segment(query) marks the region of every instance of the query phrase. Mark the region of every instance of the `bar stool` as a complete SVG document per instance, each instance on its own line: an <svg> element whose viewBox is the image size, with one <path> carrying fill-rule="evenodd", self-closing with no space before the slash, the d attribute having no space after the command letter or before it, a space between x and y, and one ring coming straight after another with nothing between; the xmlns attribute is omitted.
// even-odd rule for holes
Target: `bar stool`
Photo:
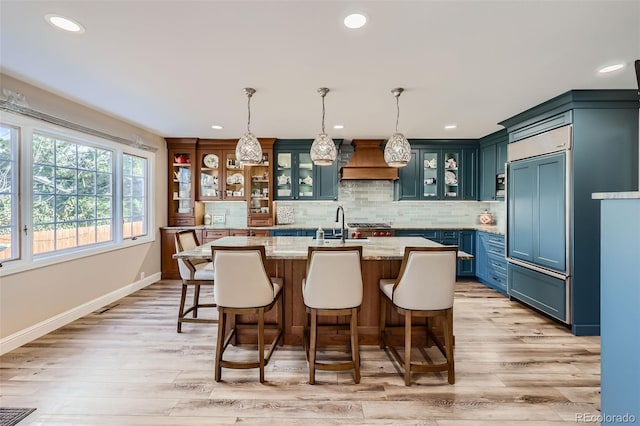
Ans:
<svg viewBox="0 0 640 426"><path fill-rule="evenodd" d="M269 277L265 269L266 255L264 246L221 247L215 246L212 250L216 284L214 288L214 294L218 306L219 318L215 364L215 380L220 382L222 368L242 369L259 368L260 383L264 383L264 368L268 363L275 348L283 333L284 324L283 317L283 299L282 294L283 282L281 278ZM224 360L223 353L241 325L235 324L235 314L256 314L258 321L257 327L258 335L258 361L244 362ZM277 305L277 324L271 324L265 325L264 314ZM276 330L275 336L270 345L267 355L264 354L265 344L265 328L271 328ZM226 330L227 316L231 316L231 328L227 336Z"/></svg>
<svg viewBox="0 0 640 426"><path fill-rule="evenodd" d="M214 286L214 272L212 262L202 259L187 259L177 258L182 284L181 298L178 315L177 332L181 333L183 322L207 323L217 323L217 319L203 318L198 318L198 309L216 307L216 303L200 303L200 290L201 286ZM199 245L196 234L194 230L186 230L175 233L175 238L176 252L192 249ZM193 287L193 302L192 306L185 308L188 287ZM192 314L191 319L185 316L190 313Z"/></svg>
<svg viewBox="0 0 640 426"><path fill-rule="evenodd" d="M308 251L306 278L302 282L303 299L306 309L304 328L304 343L309 369L309 384L315 384L315 370L337 371L354 370L354 380L356 384L360 382L360 367L357 318L363 295L363 288L361 267L362 246L318 247L311 246ZM318 328L345 328L346 325L318 325L318 316L345 316L350 318L349 327L351 335L350 342L351 360L347 362L318 362L316 358L318 332Z"/></svg>
<svg viewBox="0 0 640 426"><path fill-rule="evenodd" d="M454 289L456 278L457 246L443 246L441 247L406 247L399 275L396 279L380 279L380 346L383 350L388 345L391 352L404 371L405 385L411 386L411 372L426 372L447 371L449 384L455 384L454 354L453 349L453 311ZM431 338L446 359L445 363L435 364L419 364L411 362L412 332L412 317L426 318L427 344ZM387 340L387 329L404 328L404 358L402 358L396 348L390 345ZM404 326L387 327L386 322L386 310L388 304L404 317ZM444 337L444 345L433 332L430 321L431 318L441 318Z"/></svg>

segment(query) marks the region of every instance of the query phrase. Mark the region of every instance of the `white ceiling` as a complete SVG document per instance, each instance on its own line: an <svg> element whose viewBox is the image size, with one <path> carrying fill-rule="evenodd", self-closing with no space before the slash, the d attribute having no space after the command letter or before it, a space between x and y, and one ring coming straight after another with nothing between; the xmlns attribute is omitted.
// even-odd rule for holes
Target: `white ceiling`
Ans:
<svg viewBox="0 0 640 426"><path fill-rule="evenodd" d="M399 86L407 89L400 98L400 131L410 138L477 138L502 128L496 123L570 89L636 89L633 60L640 57L640 1L334 1L21 1L1 0L0 71L165 136L216 138L238 138L246 129L247 109L243 86L258 89L252 100L252 132L261 137L312 138L320 131L321 99L316 90L324 85L332 90L326 97L326 128L333 138L387 138L394 131L396 112L391 89ZM46 13L57 13L78 20L87 30L80 36L54 29L43 19ZM349 30L342 25L343 16L352 11L364 12L370 20L362 30ZM597 75L597 68L613 62L626 62L626 68L605 77ZM450 122L459 125L456 130L443 130ZM211 130L212 123L225 126L223 130ZM344 130L333 130L333 124L344 124Z"/></svg>

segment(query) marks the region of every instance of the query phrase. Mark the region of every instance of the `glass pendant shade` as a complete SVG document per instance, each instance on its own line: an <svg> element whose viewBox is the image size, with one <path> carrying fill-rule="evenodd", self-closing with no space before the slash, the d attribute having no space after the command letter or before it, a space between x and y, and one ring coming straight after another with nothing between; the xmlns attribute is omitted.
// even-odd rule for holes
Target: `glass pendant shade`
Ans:
<svg viewBox="0 0 640 426"><path fill-rule="evenodd" d="M411 147L406 137L400 133L394 133L387 142L384 151L384 158L387 164L392 167L403 167L407 165L411 159Z"/></svg>
<svg viewBox="0 0 640 426"><path fill-rule="evenodd" d="M317 90L320 94L322 98L322 131L314 140L310 149L310 155L311 159L315 165L322 166L330 165L337 159L337 150L331 137L325 133L324 127L325 117L325 106L324 99L326 95L330 90L324 87Z"/></svg>
<svg viewBox="0 0 640 426"><path fill-rule="evenodd" d="M251 88L245 88L244 91L248 98L248 112L247 131L238 141L235 152L236 160L242 164L251 165L259 164L262 160L262 149L260 143L253 133L251 133L250 128L251 113L250 106L251 97L255 93L255 89Z"/></svg>
<svg viewBox="0 0 640 426"><path fill-rule="evenodd" d="M312 144L310 151L311 160L312 160L314 164L321 166L330 165L337 159L337 150L331 137L325 133L320 133L315 139Z"/></svg>
<svg viewBox="0 0 640 426"><path fill-rule="evenodd" d="M247 131L239 140L236 146L235 156L237 160L241 162L241 164L259 164L262 160L262 149L260 143L253 133Z"/></svg>

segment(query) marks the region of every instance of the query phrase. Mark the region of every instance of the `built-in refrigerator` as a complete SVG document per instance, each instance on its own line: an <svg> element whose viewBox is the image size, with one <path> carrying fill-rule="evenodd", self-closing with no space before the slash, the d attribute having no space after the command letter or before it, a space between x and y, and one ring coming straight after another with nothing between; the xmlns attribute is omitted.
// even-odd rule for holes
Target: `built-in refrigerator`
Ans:
<svg viewBox="0 0 640 426"><path fill-rule="evenodd" d="M565 323L570 323L571 313L570 301L572 261L571 244L571 206L569 194L572 187L571 125L567 125L508 145L507 252L509 279L509 295L537 308Z"/></svg>
<svg viewBox="0 0 640 426"><path fill-rule="evenodd" d="M507 291L510 297L568 325L574 335L600 335L600 286L607 286L600 279L600 207L598 201L592 199L593 192L638 191L639 155L638 132L638 93L634 90L572 90L501 122L506 128L509 136L506 190L507 220L506 251L507 261Z"/></svg>

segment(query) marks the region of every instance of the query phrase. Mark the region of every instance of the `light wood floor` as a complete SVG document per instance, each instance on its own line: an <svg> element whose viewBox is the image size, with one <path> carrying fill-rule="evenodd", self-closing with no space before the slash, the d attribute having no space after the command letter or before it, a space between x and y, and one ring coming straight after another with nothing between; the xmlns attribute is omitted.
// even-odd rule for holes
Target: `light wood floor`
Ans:
<svg viewBox="0 0 640 426"><path fill-rule="evenodd" d="M73 425L199 425L226 424L289 425L388 425L493 426L522 424L531 426L576 423L577 413L599 415L600 355L599 337L573 337L566 329L475 282L457 283L454 324L456 339L456 385L448 385L445 373L416 375L412 387L406 387L389 355L375 346L362 347L362 379L360 385L353 385L351 372L317 372L315 387L307 384L308 373L304 352L298 347L278 347L267 369L265 385L259 384L257 370L234 371L223 369L223 383L213 382L216 324L184 324L182 335L175 332L179 290L179 281L161 281L86 317L0 357L0 407L37 407L36 411L20 424ZM250 352L247 348L230 348L231 354L241 357Z"/></svg>

